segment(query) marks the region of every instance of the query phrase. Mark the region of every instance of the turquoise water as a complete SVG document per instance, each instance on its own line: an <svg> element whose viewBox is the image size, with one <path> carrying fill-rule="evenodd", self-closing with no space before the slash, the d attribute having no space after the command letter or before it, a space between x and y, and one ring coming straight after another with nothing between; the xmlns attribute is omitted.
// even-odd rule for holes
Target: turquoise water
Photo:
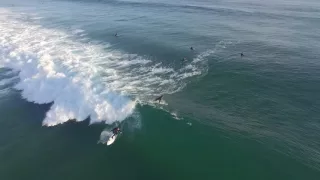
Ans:
<svg viewBox="0 0 320 180"><path fill-rule="evenodd" d="M0 179L176 179L299 179L320 179L319 111L320 69L319 59L320 35L320 4L314 0L289 0L264 2L248 0L193 1L185 0L168 1L164 0L106 1L73 0L27 1L17 0L11 1L1 0L0 5L0 111L2 115L0 121ZM96 143L107 139L111 128L120 125L124 132L111 147ZM152 100L163 93L165 99L160 105ZM242 51L245 57L239 57ZM191 45L196 50L190 51Z"/></svg>

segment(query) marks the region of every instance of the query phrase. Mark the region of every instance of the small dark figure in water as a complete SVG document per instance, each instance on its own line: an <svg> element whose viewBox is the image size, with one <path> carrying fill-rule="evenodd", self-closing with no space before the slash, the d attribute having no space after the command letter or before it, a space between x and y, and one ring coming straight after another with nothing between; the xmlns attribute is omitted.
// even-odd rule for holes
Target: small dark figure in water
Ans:
<svg viewBox="0 0 320 180"><path fill-rule="evenodd" d="M184 58L180 61L184 62L187 61L187 60L188 59Z"/></svg>
<svg viewBox="0 0 320 180"><path fill-rule="evenodd" d="M158 97L153 101L159 101L159 104L161 102L163 95L162 95Z"/></svg>
<svg viewBox="0 0 320 180"><path fill-rule="evenodd" d="M116 135L117 135L122 132L119 127L117 127L112 130L113 133L112 138Z"/></svg>
<svg viewBox="0 0 320 180"><path fill-rule="evenodd" d="M113 36L118 37L118 33L117 33Z"/></svg>
<svg viewBox="0 0 320 180"><path fill-rule="evenodd" d="M191 48L189 49L193 51L195 49L193 47L189 47Z"/></svg>
<svg viewBox="0 0 320 180"><path fill-rule="evenodd" d="M244 55L243 53L240 54L242 58Z"/></svg>

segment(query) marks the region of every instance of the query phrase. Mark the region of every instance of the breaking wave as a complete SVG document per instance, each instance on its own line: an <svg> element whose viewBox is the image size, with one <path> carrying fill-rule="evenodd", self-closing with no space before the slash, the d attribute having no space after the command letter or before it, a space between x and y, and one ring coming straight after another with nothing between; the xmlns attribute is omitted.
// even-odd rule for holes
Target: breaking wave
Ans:
<svg viewBox="0 0 320 180"><path fill-rule="evenodd" d="M207 61L200 55L183 67L176 69L169 67L165 67L160 63L156 63L134 54L128 54L110 49L108 44L89 42L85 43L74 39L84 37L84 30L77 29L69 33L56 29L49 29L33 23L22 21L20 17L28 14L17 14L5 9L0 9L0 66L19 71L18 77L20 81L13 87L21 91L22 97L28 101L40 104L53 103L44 120L42 125L53 126L71 120L82 121L90 117L90 123L103 122L110 124L116 121L122 121L133 113L137 102L159 94L176 92L185 86L187 78L205 73ZM37 20L42 17L32 17Z"/></svg>

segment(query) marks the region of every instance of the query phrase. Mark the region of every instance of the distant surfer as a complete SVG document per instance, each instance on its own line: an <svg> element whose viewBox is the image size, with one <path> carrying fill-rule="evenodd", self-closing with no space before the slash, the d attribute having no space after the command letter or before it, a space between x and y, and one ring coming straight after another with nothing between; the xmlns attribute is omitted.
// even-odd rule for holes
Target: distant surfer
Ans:
<svg viewBox="0 0 320 180"><path fill-rule="evenodd" d="M162 95L158 97L153 101L159 101L159 104L161 102L163 95Z"/></svg>
<svg viewBox="0 0 320 180"><path fill-rule="evenodd" d="M187 58L184 58L180 61L184 62L187 61Z"/></svg>
<svg viewBox="0 0 320 180"><path fill-rule="evenodd" d="M244 55L245 54L241 53L240 56L243 57Z"/></svg>
<svg viewBox="0 0 320 180"><path fill-rule="evenodd" d="M193 47L189 47L191 48L189 49L193 51L195 49Z"/></svg>
<svg viewBox="0 0 320 180"><path fill-rule="evenodd" d="M117 37L119 36L117 32L114 36Z"/></svg>
<svg viewBox="0 0 320 180"><path fill-rule="evenodd" d="M119 127L117 127L112 130L113 134L111 138L112 138L120 133L122 133L122 132Z"/></svg>

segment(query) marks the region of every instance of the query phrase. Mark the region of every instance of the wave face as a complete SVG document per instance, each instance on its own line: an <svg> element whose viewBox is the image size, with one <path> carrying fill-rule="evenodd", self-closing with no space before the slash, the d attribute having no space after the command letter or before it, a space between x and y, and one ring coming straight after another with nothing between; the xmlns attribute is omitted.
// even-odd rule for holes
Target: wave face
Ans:
<svg viewBox="0 0 320 180"><path fill-rule="evenodd" d="M78 38L86 39L84 30L76 29L69 33L56 29L49 29L23 20L26 19L42 19L34 15L14 13L5 9L0 9L0 58L1 67L6 67L18 71L20 80L14 87L21 91L22 97L28 101L40 104L53 103L44 120L42 125L53 126L71 120L82 121L90 117L90 123L104 122L110 124L116 121L122 121L133 113L138 99L143 101L151 96L165 93L169 94L178 91L185 86L188 78L202 74L207 71L204 56L211 53L206 52L199 55L187 64L177 69L166 67L134 54L128 54L110 49L108 44L102 43L85 42Z"/></svg>

